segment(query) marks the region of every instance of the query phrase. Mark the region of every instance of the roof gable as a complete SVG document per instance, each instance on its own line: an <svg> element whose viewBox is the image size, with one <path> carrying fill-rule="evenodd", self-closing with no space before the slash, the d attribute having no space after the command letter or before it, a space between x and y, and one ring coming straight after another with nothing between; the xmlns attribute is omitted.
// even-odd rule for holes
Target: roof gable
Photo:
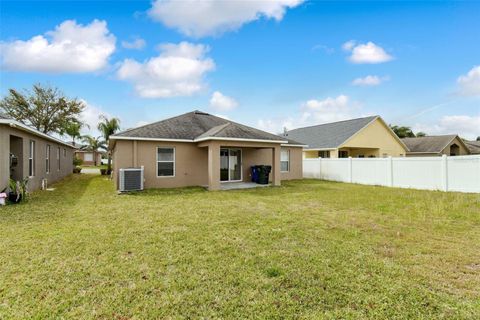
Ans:
<svg viewBox="0 0 480 320"><path fill-rule="evenodd" d="M287 140L282 137L257 129L237 123L200 111L194 111L185 114L136 128L124 131L111 136L113 139L118 138L136 138L179 140L189 140L194 141L212 139L228 139L265 140L283 142Z"/></svg>
<svg viewBox="0 0 480 320"><path fill-rule="evenodd" d="M440 135L438 136L429 136L421 137L403 138L402 140L407 146L411 153L441 153L454 139L458 137L457 135Z"/></svg>
<svg viewBox="0 0 480 320"><path fill-rule="evenodd" d="M363 128L376 119L379 116L372 116L361 118L348 120L330 123L295 129L288 131L284 136L308 145L310 149L335 149L337 148Z"/></svg>

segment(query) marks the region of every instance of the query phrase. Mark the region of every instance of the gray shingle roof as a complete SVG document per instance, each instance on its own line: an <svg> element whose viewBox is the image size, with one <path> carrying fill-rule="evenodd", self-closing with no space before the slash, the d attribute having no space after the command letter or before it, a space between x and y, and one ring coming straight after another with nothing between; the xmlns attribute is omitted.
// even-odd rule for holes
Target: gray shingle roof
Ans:
<svg viewBox="0 0 480 320"><path fill-rule="evenodd" d="M337 148L361 129L378 117L379 116L370 116L367 117L342 121L295 129L287 132L284 136L290 139L290 138L308 145L308 148L315 149L333 149Z"/></svg>
<svg viewBox="0 0 480 320"><path fill-rule="evenodd" d="M480 154L480 141L464 141L467 146L472 154Z"/></svg>
<svg viewBox="0 0 480 320"><path fill-rule="evenodd" d="M182 115L167 119L143 126L124 131L116 134L113 137L151 138L158 139L177 139L192 140L206 138L232 138L283 141L288 139L267 132L237 123L200 111L194 111Z"/></svg>
<svg viewBox="0 0 480 320"><path fill-rule="evenodd" d="M413 138L403 138L402 140L410 151L410 153L420 152L429 153L439 153L458 135L440 135L438 136L415 137Z"/></svg>

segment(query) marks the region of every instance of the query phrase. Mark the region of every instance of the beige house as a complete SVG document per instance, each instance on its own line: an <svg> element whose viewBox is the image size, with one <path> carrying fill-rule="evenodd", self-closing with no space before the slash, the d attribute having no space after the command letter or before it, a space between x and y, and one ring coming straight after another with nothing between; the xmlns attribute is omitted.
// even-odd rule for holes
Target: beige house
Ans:
<svg viewBox="0 0 480 320"><path fill-rule="evenodd" d="M76 150L75 153L75 157L82 160L83 161L82 165L87 166L93 166L97 165L97 166L101 165L101 160L104 153L102 152L98 152L83 150Z"/></svg>
<svg viewBox="0 0 480 320"><path fill-rule="evenodd" d="M356 157L360 158L375 157L385 157L390 156L397 157L406 155L408 149L405 145L389 127L380 116L372 116L361 118L348 120L295 129L285 132L284 137L309 145L304 150L304 158L341 158Z"/></svg>
<svg viewBox="0 0 480 320"><path fill-rule="evenodd" d="M73 167L73 157L74 149L71 145L60 140L40 132L30 127L12 119L5 115L0 114L0 191L4 190L8 185L9 179L11 178L17 181L22 180L27 177L29 178L28 189L30 191L40 188L44 179L49 184L63 178L72 173Z"/></svg>
<svg viewBox="0 0 480 320"><path fill-rule="evenodd" d="M402 140L407 146L409 150L406 155L413 157L429 156L440 156L444 155L451 156L466 155L470 154L470 151L461 138L457 135L441 135L437 136L431 136L408 138L403 138Z"/></svg>
<svg viewBox="0 0 480 320"><path fill-rule="evenodd" d="M112 150L115 183L118 189L119 169L144 166L144 188L169 188L191 186L206 186L210 190L220 190L227 184L251 181L251 165L272 165L272 170L270 176L271 184L279 186L282 180L302 178L302 145L288 139L199 111L195 111L119 133L110 137L110 146Z"/></svg>

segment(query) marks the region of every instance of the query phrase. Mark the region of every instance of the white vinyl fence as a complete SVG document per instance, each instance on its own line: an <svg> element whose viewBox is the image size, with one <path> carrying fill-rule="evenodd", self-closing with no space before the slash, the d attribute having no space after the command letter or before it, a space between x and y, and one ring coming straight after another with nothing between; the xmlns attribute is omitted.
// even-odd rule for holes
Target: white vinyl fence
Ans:
<svg viewBox="0 0 480 320"><path fill-rule="evenodd" d="M474 156L430 157L368 158L353 158L303 159L303 177L352 183L408 188L434 190L468 192L475 192L480 193L480 155L472 155Z"/></svg>

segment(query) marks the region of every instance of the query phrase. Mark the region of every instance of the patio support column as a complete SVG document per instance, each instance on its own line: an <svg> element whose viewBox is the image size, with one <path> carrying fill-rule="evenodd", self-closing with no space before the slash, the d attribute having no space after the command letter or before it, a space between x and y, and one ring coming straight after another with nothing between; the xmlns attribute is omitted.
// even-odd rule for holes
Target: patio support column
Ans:
<svg viewBox="0 0 480 320"><path fill-rule="evenodd" d="M208 145L208 189L212 191L213 190L220 190L220 146L217 142L213 141Z"/></svg>
<svg viewBox="0 0 480 320"><path fill-rule="evenodd" d="M275 146L277 147L272 148L272 184L275 186L280 186L281 184L281 176L280 159L281 147L279 146Z"/></svg>

